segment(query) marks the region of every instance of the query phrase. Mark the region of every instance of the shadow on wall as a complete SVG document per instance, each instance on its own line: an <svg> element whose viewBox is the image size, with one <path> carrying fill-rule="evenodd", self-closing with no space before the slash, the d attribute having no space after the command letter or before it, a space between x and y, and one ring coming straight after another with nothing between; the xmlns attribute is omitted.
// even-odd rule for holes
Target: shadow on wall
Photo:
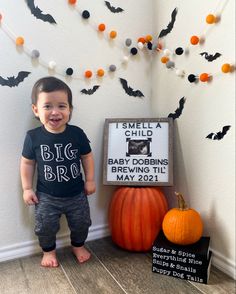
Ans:
<svg viewBox="0 0 236 294"><path fill-rule="evenodd" d="M18 195L18 199L20 199L20 208L19 206L20 214L20 224L21 222L23 226L31 231L32 238L30 239L34 239L35 238L34 231L34 206L30 206L30 207L24 203L23 198L23 194L20 176L20 165L19 167L19 171L18 184L19 188L18 190L20 194ZM25 136L27 131L31 129L33 129L41 125L39 121L34 116L32 112L32 115L26 127L24 136ZM36 176L35 174L34 181L34 187L36 187ZM24 138L22 138L22 142L24 142ZM21 151L23 148L23 144L21 147Z"/></svg>
<svg viewBox="0 0 236 294"><path fill-rule="evenodd" d="M224 257L228 259L230 255L229 248L227 241L227 231L225 227L224 226L224 222L221 222L217 214L218 209L217 209L213 198L212 203L212 204L207 211L207 213L201 213L201 216L203 220L204 226L204 235L209 235L211 238L211 242L210 247L214 248L217 252L224 252ZM214 235L218 237L215 239L213 235L212 237L209 232L214 232ZM217 244L213 241L217 240Z"/></svg>
<svg viewBox="0 0 236 294"><path fill-rule="evenodd" d="M190 201L188 185L185 167L184 164L184 157L183 152L181 146L181 142L177 123L178 122L174 121L173 142L173 179L174 185L171 187L163 187L163 190L167 198L168 204L169 204L169 208L176 207L177 207L177 199L174 191L182 193L184 197L187 204L188 205L190 205ZM180 189L181 186L181 191Z"/></svg>
<svg viewBox="0 0 236 294"><path fill-rule="evenodd" d="M100 154L99 159L98 161L97 159L96 165L99 167L98 176L97 186L96 197L95 201L96 203L95 207L99 208L103 211L105 207L106 218L108 215L108 211L110 202L115 189L116 189L116 186L111 186L103 185L103 176L104 146L103 134L104 132L104 119L101 121L98 133L98 138L95 139L96 142L100 142L100 146L98 148L98 153Z"/></svg>

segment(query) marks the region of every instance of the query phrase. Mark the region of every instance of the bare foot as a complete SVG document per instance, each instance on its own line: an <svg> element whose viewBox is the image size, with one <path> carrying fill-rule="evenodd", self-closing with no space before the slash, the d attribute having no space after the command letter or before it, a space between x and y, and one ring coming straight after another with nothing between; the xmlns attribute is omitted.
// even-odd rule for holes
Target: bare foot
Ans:
<svg viewBox="0 0 236 294"><path fill-rule="evenodd" d="M83 246L79 247L72 247L72 250L74 254L79 262L80 263L86 262L86 261L90 259L91 255L89 251Z"/></svg>
<svg viewBox="0 0 236 294"><path fill-rule="evenodd" d="M42 266L45 267L58 267L58 265L59 265L56 257L56 253L54 249L53 251L47 252L43 252L43 257L41 263Z"/></svg>

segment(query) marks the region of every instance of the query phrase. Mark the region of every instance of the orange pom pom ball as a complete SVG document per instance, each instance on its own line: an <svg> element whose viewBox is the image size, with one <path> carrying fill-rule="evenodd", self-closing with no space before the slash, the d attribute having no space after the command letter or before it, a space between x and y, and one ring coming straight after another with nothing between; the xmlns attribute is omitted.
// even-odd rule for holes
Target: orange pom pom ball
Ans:
<svg viewBox="0 0 236 294"><path fill-rule="evenodd" d="M97 75L100 77L104 76L105 73L103 69L98 69L97 71Z"/></svg>
<svg viewBox="0 0 236 294"><path fill-rule="evenodd" d="M147 35L145 38L145 41L148 42L152 41L152 39L153 39L151 35Z"/></svg>
<svg viewBox="0 0 236 294"><path fill-rule="evenodd" d="M216 18L215 15L211 14L207 15L206 19L206 23L211 24L215 23L216 22Z"/></svg>
<svg viewBox="0 0 236 294"><path fill-rule="evenodd" d="M227 63L225 64L223 64L221 68L222 72L225 73L229 73L231 70L231 65Z"/></svg>
<svg viewBox="0 0 236 294"><path fill-rule="evenodd" d="M0 22L1 22L3 18L2 14L0 14Z"/></svg>
<svg viewBox="0 0 236 294"><path fill-rule="evenodd" d="M24 38L22 37L17 37L15 42L17 46L22 46L24 43Z"/></svg>
<svg viewBox="0 0 236 294"><path fill-rule="evenodd" d="M138 37L138 44L140 42L144 44L146 43L146 41L144 37L140 37L139 39Z"/></svg>
<svg viewBox="0 0 236 294"><path fill-rule="evenodd" d="M207 82L209 79L209 75L206 73L202 73L199 78L201 82L202 81L203 82Z"/></svg>
<svg viewBox="0 0 236 294"><path fill-rule="evenodd" d="M104 31L106 27L105 24L101 23L100 25L99 23L98 30L102 32L103 31Z"/></svg>
<svg viewBox="0 0 236 294"><path fill-rule="evenodd" d="M76 0L68 0L68 3L72 5L73 5L78 1Z"/></svg>
<svg viewBox="0 0 236 294"><path fill-rule="evenodd" d="M198 44L200 40L198 36L192 36L190 40L190 43L193 45L197 45Z"/></svg>
<svg viewBox="0 0 236 294"><path fill-rule="evenodd" d="M117 34L117 32L115 31L111 31L110 34L110 38L112 39L116 38Z"/></svg>
<svg viewBox="0 0 236 294"><path fill-rule="evenodd" d="M86 70L84 74L86 78L91 78L92 76L92 71L88 70L87 71Z"/></svg>
<svg viewBox="0 0 236 294"><path fill-rule="evenodd" d="M161 59L161 62L165 64L166 63L169 61L169 58L165 56L164 55Z"/></svg>

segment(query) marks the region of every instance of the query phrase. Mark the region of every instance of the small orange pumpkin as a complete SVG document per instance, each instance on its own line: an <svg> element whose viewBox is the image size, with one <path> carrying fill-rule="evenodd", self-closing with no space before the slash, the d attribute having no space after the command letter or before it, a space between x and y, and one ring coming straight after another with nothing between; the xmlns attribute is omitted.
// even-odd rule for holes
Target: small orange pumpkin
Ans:
<svg viewBox="0 0 236 294"><path fill-rule="evenodd" d="M179 193L175 193L178 198L178 202L179 208L173 208L167 212L163 220L162 226L163 232L167 239L173 243L180 245L188 245L192 244L196 242L201 238L203 230L203 223L199 213L195 210L191 208L188 208L184 200L183 196Z"/></svg>
<svg viewBox="0 0 236 294"><path fill-rule="evenodd" d="M168 209L166 198L160 188L156 187L119 187L114 193L109 209L109 223L113 242L120 246L122 248L132 251L145 251L150 250L155 239L161 229L161 227L164 216Z"/></svg>

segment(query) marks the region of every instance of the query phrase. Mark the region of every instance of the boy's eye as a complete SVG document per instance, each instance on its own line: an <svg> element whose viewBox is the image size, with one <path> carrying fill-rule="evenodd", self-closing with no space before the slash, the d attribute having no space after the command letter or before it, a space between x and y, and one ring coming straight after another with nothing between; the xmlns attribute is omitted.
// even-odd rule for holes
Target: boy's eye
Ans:
<svg viewBox="0 0 236 294"><path fill-rule="evenodd" d="M51 106L49 105L44 105L43 108L46 109L50 109Z"/></svg>
<svg viewBox="0 0 236 294"><path fill-rule="evenodd" d="M67 108L67 105L63 104L64 105L59 105L59 108L63 109Z"/></svg>

